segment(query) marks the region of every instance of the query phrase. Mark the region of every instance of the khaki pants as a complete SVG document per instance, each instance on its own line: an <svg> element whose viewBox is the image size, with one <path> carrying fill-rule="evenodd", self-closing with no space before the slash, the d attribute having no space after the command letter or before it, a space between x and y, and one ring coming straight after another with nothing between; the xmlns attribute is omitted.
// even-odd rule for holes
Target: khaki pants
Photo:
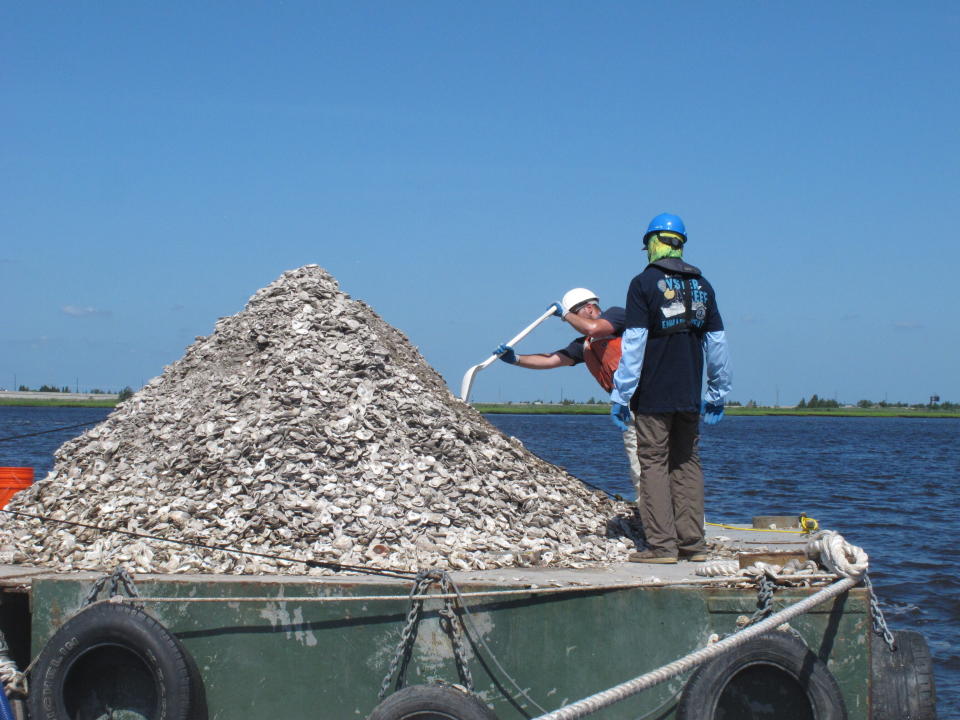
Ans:
<svg viewBox="0 0 960 720"><path fill-rule="evenodd" d="M637 446L636 455L640 470L640 478L637 501L647 543L654 552L676 555L680 552L688 553L705 550L703 521L704 505L703 478L698 449L699 437L699 414L694 411L661 414L635 415Z"/></svg>
<svg viewBox="0 0 960 720"><path fill-rule="evenodd" d="M628 458L632 482L638 499L640 497L641 469L637 455L637 435L635 430L631 428L623 433L623 440L626 453Z"/></svg>

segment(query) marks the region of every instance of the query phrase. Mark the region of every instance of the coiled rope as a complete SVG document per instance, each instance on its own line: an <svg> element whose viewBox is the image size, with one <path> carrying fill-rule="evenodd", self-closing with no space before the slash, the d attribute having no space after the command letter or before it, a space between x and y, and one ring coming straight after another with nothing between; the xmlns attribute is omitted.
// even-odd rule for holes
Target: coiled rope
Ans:
<svg viewBox="0 0 960 720"><path fill-rule="evenodd" d="M806 551L808 557L819 558L821 563L829 570L837 574L849 577L853 576L860 577L867 571L869 560L867 553L863 549L849 543L836 531L824 530L813 536L807 544Z"/></svg>
<svg viewBox="0 0 960 720"><path fill-rule="evenodd" d="M5 688L8 696L21 695L25 695L27 690L25 674L19 670L16 664L9 656L9 648L4 634L0 631L0 685L1 683L0 692Z"/></svg>
<svg viewBox="0 0 960 720"><path fill-rule="evenodd" d="M699 576L708 577L725 577L739 575L741 571L738 560L722 559L708 561L695 569L695 574Z"/></svg>
<svg viewBox="0 0 960 720"><path fill-rule="evenodd" d="M786 571L796 574L815 572L817 558L833 575L850 576L861 576L866 572L869 562L868 555L863 549L849 543L837 532L829 530L823 530L811 536L804 550L809 560L804 563L792 561L783 568L758 561L752 568L740 568L738 561L725 559L708 561L694 571L698 576L711 577L718 577L742 575L755 575L759 572L771 571L775 574Z"/></svg>
<svg viewBox="0 0 960 720"><path fill-rule="evenodd" d="M729 577L742 575L753 576L768 573L778 576L782 574L793 575L813 575L818 573L819 568L816 562L812 560L807 560L803 562L792 560L783 566L762 562L757 562L747 568L740 568L738 560L719 559L706 562L695 569L696 575L706 577Z"/></svg>

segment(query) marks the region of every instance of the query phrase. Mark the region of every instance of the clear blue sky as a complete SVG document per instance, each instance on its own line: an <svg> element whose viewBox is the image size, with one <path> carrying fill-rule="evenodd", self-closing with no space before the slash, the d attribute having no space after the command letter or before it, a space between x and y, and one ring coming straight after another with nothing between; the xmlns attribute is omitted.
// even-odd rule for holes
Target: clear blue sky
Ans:
<svg viewBox="0 0 960 720"><path fill-rule="evenodd" d="M114 389L147 381L284 270L315 262L407 335L451 385L570 287L587 286L607 305L623 304L628 281L645 266L640 239L650 217L662 211L679 213L689 229L686 259L702 268L717 289L734 359L734 399L791 405L804 396L924 401L932 394L960 402L960 324L957 311L960 208L960 5L954 2L711 2L693 2L3 3L0 14L0 386L51 384ZM497 363L476 377L474 400L588 398L602 393L582 366L538 373ZM574 336L569 326L551 318L518 347L530 353L560 348Z"/></svg>

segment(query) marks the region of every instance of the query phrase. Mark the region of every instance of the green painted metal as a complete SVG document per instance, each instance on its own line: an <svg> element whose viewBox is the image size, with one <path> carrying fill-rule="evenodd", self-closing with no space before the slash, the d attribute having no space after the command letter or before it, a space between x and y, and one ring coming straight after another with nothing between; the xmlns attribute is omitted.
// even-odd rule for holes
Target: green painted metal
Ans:
<svg viewBox="0 0 960 720"><path fill-rule="evenodd" d="M197 661L204 681L211 720L228 720L251 715L288 720L340 720L365 717L376 705L379 688L400 640L409 604L405 599L318 603L296 598L387 596L405 595L410 586L390 581L353 583L310 578L246 578L234 580L153 576L136 584L142 595L171 598L217 597L225 601L209 603L146 603L146 607L179 637ZM707 644L710 635L731 633L739 615L750 615L757 608L754 590L672 586L543 595L514 595L504 598L473 598L466 600L474 625L510 677L547 711L651 671ZM869 720L869 617L865 591L857 589L791 623L833 672L841 688L850 720ZM34 656L59 625L80 608L91 582L66 575L35 579L32 588L32 651ZM451 644L438 618L439 601L429 601L417 636L406 683L459 682ZM500 720L515 720L540 714L491 661L485 648L467 647L475 690L493 707ZM590 716L603 720L633 720L648 715L669 720L686 679L682 676ZM776 594L775 610L812 594L813 589L783 589ZM242 597L269 597L270 602L229 600ZM460 585L463 592L491 587Z"/></svg>

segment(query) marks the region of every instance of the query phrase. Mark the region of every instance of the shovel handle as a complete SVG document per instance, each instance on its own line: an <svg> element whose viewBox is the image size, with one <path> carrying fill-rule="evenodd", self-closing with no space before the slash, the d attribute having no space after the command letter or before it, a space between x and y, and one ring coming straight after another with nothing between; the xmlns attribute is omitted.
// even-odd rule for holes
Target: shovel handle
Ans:
<svg viewBox="0 0 960 720"><path fill-rule="evenodd" d="M497 360L499 356L497 354L493 354L483 362L469 368L464 376L461 386L461 399L466 402L468 398L475 374L480 370L484 369ZM519 342L529 334L535 328L555 312L552 306L538 318L506 343L506 345L512 346Z"/></svg>
<svg viewBox="0 0 960 720"><path fill-rule="evenodd" d="M522 340L540 324L555 313L552 306L542 315L512 338L504 344L509 346L513 346ZM485 368L491 364L500 356L493 354L479 366L479 370Z"/></svg>

